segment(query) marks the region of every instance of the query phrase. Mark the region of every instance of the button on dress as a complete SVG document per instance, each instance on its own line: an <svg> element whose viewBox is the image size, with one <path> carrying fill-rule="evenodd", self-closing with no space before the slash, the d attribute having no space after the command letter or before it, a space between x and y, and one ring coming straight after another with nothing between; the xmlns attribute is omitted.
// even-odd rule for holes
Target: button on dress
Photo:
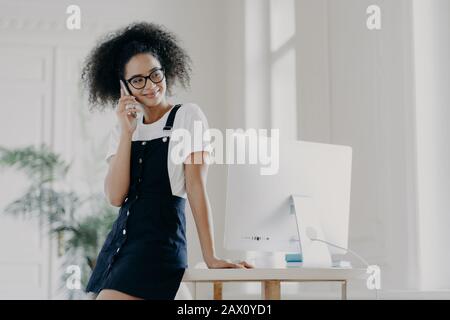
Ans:
<svg viewBox="0 0 450 320"><path fill-rule="evenodd" d="M97 259L96 264L86 287L86 292L93 292L98 294L102 289L114 289L130 295L146 299L174 299L187 265L186 225L185 216L185 198L172 195L169 177L167 168L170 134L176 114L181 105L176 105L171 109L164 128L165 136L160 138L144 141L132 141L131 148L130 186L128 194L119 210L119 214L106 238Z"/></svg>

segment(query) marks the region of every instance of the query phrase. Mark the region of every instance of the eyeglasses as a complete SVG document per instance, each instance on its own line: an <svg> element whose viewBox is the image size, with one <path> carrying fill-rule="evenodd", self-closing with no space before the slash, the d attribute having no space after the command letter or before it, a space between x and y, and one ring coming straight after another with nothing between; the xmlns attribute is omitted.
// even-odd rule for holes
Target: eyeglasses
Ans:
<svg viewBox="0 0 450 320"><path fill-rule="evenodd" d="M164 69L162 68L158 68L153 71L147 76L136 76L126 80L129 83L136 89L142 89L146 86L147 82L148 78L149 79L155 84L157 84L163 81L165 76L164 73Z"/></svg>

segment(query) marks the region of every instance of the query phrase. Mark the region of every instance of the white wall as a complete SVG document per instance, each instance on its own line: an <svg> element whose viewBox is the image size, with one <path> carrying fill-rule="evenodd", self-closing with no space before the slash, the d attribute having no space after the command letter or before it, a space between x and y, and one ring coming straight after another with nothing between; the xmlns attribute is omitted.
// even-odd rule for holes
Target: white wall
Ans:
<svg viewBox="0 0 450 320"><path fill-rule="evenodd" d="M349 145L353 147L353 167L349 246L365 257L370 263L379 265L382 269L382 286L386 289L398 289L415 288L419 287L418 268L418 255L415 158L415 126L414 122L412 12L411 1L364 1L360 0L330 1L326 0L316 1L301 0L296 2L296 65L297 75L296 110L289 109L289 105L277 107L274 102L269 106L271 116L282 111L286 120L296 116L298 138L304 140ZM264 97L266 85L274 86L273 78L263 81L257 77L261 73L246 67L245 80L250 81L257 79L258 87L245 91L246 100L254 103L245 105L246 124L260 118L255 100L251 96L259 93ZM373 4L380 6L382 11L382 30L369 31L366 26L366 8ZM246 6L254 5L252 12L246 11L246 18L250 20L255 13L269 24L270 17L264 9L270 1L249 1ZM246 24L245 42L253 43L259 39L258 47L263 48L265 39L260 39L258 34L249 35L248 30L259 30ZM270 68L273 62L263 51L260 56L252 59L259 59ZM285 53L284 48L271 59L276 59ZM263 118L258 125L267 124ZM252 50L244 45L245 50ZM271 120L272 125L279 125Z"/></svg>
<svg viewBox="0 0 450 320"><path fill-rule="evenodd" d="M449 289L450 257L448 253L449 197L449 128L448 124L450 99L449 35L450 13L448 1L366 1L358 0L332 1L326 0L318 1L296 0L297 133L299 139L349 145L354 148L350 232L350 247L364 256L371 263L380 265L382 269L382 287L388 290L423 289ZM246 82L257 78L258 87L247 91L246 118L260 119L254 97L259 91L264 97L267 84L273 85L270 78L264 81L256 77L263 72L246 67ZM366 28L366 8L374 3L381 8L382 30L370 31ZM246 5L254 4L253 10L245 16L250 22L255 14L268 21L270 16L265 10L269 1L257 2L249 0ZM257 29L246 24L246 41L263 48L266 40L259 38L258 34L249 35L247 31ZM292 110L276 106L271 103L271 115L280 111L288 114L287 118L296 116ZM272 61L264 52L258 57L269 66ZM245 123L254 123L254 119L247 119ZM257 125L268 123L263 119Z"/></svg>
<svg viewBox="0 0 450 320"><path fill-rule="evenodd" d="M372 264L378 264L382 271L382 285L384 289L417 287L415 274L417 241L416 236L416 214L414 204L415 191L410 189L410 184L414 182L413 126L411 122L413 118L412 97L411 24L410 1L368 1L351 0L342 2L328 1L329 72L330 120L330 142L353 146L353 160L352 193L350 223L350 246L365 257ZM366 8L373 4L379 5L382 13L382 30L370 31L366 28Z"/></svg>
<svg viewBox="0 0 450 320"><path fill-rule="evenodd" d="M450 223L450 145L449 141L450 133L450 89L450 3L446 0L436 0L422 1L414 0L415 78L416 120L416 144L418 188L419 228L420 271L421 285L422 289L450 289L450 254L448 246L450 239L449 229Z"/></svg>

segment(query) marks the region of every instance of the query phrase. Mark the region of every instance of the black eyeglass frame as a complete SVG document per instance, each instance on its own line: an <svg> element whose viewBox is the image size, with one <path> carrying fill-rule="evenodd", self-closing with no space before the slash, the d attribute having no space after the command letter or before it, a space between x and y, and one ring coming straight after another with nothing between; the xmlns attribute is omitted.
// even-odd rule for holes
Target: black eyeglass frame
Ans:
<svg viewBox="0 0 450 320"><path fill-rule="evenodd" d="M161 83L165 78L165 72L164 68L156 68L158 69L154 69L148 76L142 76L138 75L134 76L129 79L124 79L126 83L131 85L131 86L137 90L141 90L141 89L145 88L146 85L148 80L155 84ZM131 82L133 79L141 77L145 79L144 84L142 87L138 88L135 87ZM160 81L156 82L154 82L151 78L152 75L158 71L162 71L163 75L162 79Z"/></svg>

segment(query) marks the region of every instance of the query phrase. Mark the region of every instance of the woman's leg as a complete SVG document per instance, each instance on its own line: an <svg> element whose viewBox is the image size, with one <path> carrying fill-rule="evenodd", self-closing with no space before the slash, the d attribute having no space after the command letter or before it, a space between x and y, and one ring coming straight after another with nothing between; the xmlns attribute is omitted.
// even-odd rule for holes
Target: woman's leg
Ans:
<svg viewBox="0 0 450 320"><path fill-rule="evenodd" d="M132 296L116 290L108 289L105 289L101 290L96 299L97 300L142 300L144 299L138 297Z"/></svg>

